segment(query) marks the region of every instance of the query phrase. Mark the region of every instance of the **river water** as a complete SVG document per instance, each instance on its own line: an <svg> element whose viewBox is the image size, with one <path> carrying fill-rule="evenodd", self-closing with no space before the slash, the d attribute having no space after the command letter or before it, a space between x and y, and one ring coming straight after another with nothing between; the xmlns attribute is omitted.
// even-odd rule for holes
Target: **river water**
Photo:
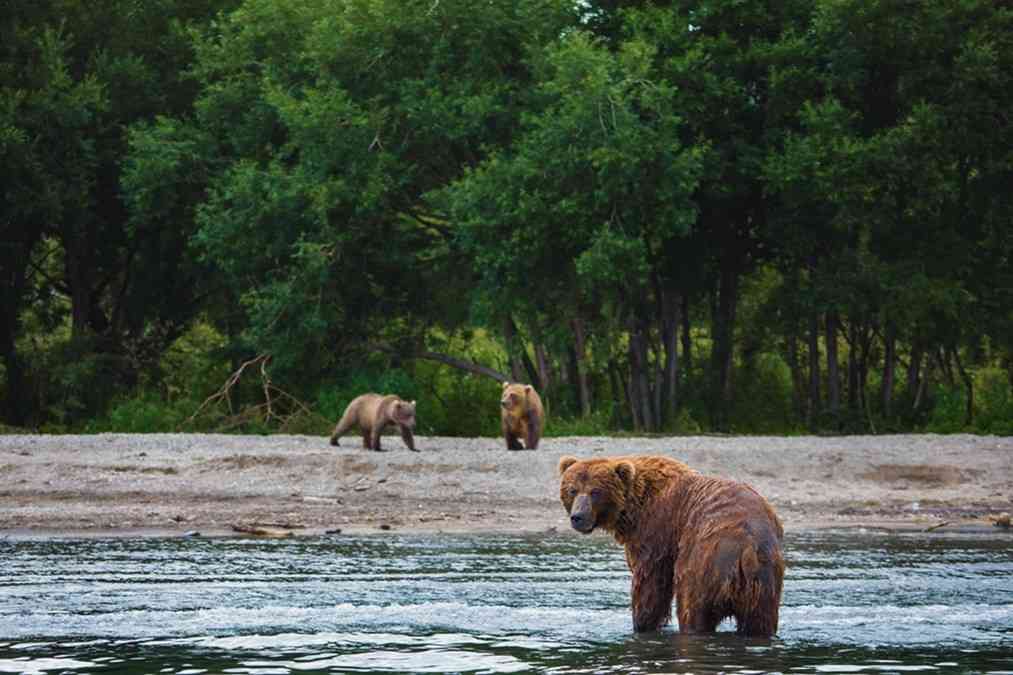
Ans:
<svg viewBox="0 0 1013 675"><path fill-rule="evenodd" d="M785 544L788 561L779 635L771 640L739 639L728 623L714 636L682 636L673 628L647 635L633 635L629 610L629 577L620 548L605 536L344 536L266 540L229 538L209 539L0 540L0 673L222 673L281 674L311 672L704 672L881 673L918 671L1013 673L1013 537L996 534L905 534L818 532L789 535Z"/></svg>

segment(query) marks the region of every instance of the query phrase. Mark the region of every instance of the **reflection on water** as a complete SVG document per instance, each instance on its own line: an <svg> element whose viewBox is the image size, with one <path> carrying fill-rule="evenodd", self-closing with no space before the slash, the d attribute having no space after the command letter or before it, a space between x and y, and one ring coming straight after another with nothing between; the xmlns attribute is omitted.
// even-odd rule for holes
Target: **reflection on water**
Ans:
<svg viewBox="0 0 1013 675"><path fill-rule="evenodd" d="M118 673L477 672L835 672L1013 672L1013 538L997 535L816 533L788 536L788 564L779 636L772 640L742 639L728 631L711 636L682 635L673 629L634 636L628 611L629 577L620 549L605 537L375 536L279 540L219 539L0 541L0 673Z"/></svg>

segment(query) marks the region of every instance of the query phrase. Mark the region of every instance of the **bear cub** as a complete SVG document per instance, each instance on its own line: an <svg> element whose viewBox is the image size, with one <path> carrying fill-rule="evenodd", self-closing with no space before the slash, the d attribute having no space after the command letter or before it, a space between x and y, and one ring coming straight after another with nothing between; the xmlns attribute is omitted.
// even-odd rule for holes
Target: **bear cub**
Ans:
<svg viewBox="0 0 1013 675"><path fill-rule="evenodd" d="M528 449L533 450L537 448L544 426L545 415L541 400L537 392L531 385L503 382L501 400L501 429L506 442L507 449L512 450ZM520 445L523 438L524 446Z"/></svg>
<svg viewBox="0 0 1013 675"><path fill-rule="evenodd" d="M412 451L416 451L412 432L416 424L415 401L407 402L394 395L383 396L375 393L367 393L357 397L350 402L330 438L330 445L338 446L340 437L352 427L357 426L363 435L363 447L376 451L382 451L380 438L384 428L392 424L399 427L405 445Z"/></svg>

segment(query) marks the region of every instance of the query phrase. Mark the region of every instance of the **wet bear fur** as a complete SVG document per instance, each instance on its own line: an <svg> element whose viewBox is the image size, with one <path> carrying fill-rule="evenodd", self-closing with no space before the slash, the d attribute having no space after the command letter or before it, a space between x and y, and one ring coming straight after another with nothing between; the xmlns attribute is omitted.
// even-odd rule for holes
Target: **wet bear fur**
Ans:
<svg viewBox="0 0 1013 675"><path fill-rule="evenodd" d="M503 382L501 400L501 427L508 450L537 449L544 426L545 415L540 397L537 392L531 385ZM520 442L523 438L524 446Z"/></svg>
<svg viewBox="0 0 1013 675"><path fill-rule="evenodd" d="M712 633L723 619L734 616L740 635L771 636L777 631L784 570L782 551L783 527L768 502L750 486L735 481L704 476L678 461L661 456L632 456L581 460L569 456L559 459L560 496L575 529L586 534L598 528L610 533L625 549L627 563L632 573L631 604L635 631L653 631L669 622L674 598L680 631Z"/></svg>
<svg viewBox="0 0 1013 675"><path fill-rule="evenodd" d="M415 426L415 401L407 402L394 395L381 395L373 393L367 393L357 397L350 402L330 438L330 445L338 446L340 437L352 427L357 426L362 434L364 448L381 451L381 435L385 427L392 424L398 426L405 444L411 451L416 451L412 432Z"/></svg>

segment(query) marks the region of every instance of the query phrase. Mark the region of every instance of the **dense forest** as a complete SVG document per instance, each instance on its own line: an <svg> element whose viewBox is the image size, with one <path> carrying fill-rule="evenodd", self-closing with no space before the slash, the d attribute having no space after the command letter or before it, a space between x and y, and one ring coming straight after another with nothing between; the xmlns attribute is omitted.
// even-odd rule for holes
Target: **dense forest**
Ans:
<svg viewBox="0 0 1013 675"><path fill-rule="evenodd" d="M621 432L845 433L923 430L1013 434L1013 4L993 0L196 0L4 0L0 14L0 313L1 428L45 431L284 430L324 433L353 395L372 390L418 399L421 433L495 434L500 378L533 383L547 404L549 434Z"/></svg>

